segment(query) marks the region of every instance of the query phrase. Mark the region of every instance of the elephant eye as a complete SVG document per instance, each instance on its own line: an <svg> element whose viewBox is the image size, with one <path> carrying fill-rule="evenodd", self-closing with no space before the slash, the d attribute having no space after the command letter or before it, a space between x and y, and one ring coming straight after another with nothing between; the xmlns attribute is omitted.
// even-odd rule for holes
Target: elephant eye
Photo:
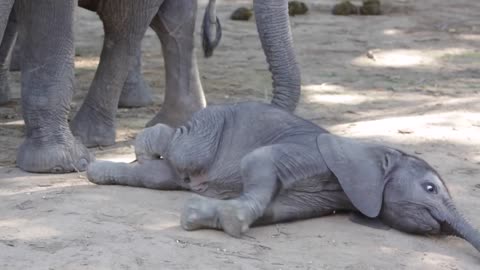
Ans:
<svg viewBox="0 0 480 270"><path fill-rule="evenodd" d="M425 183L423 186L426 192L427 191L428 193L432 193L436 194L437 192L437 190L434 184L430 183Z"/></svg>

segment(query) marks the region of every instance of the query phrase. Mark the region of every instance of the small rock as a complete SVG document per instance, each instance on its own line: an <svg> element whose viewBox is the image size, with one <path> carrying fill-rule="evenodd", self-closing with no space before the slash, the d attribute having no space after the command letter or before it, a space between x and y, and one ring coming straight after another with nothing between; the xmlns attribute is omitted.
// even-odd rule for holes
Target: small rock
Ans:
<svg viewBox="0 0 480 270"><path fill-rule="evenodd" d="M237 9L231 14L230 19L233 20L248 21L253 14L253 10L245 7L241 7Z"/></svg>
<svg viewBox="0 0 480 270"><path fill-rule="evenodd" d="M292 16L299 15L303 15L307 13L308 12L308 8L306 4L304 2L296 1L289 1L288 3L288 7L289 15Z"/></svg>
<svg viewBox="0 0 480 270"><path fill-rule="evenodd" d="M34 208L33 203L31 200L27 200L21 203L16 205L16 208L20 210L25 210Z"/></svg>
<svg viewBox="0 0 480 270"><path fill-rule="evenodd" d="M373 61L377 61L376 60L373 50L368 50L366 54L367 58L372 59Z"/></svg>
<svg viewBox="0 0 480 270"><path fill-rule="evenodd" d="M413 130L407 129L400 129L399 128L398 133L403 134L409 134L413 133Z"/></svg>
<svg viewBox="0 0 480 270"><path fill-rule="evenodd" d="M12 240L0 240L0 243L2 243L6 245L11 247L15 247L15 242Z"/></svg>
<svg viewBox="0 0 480 270"><path fill-rule="evenodd" d="M364 0L363 3L362 7L360 7L360 14L363 15L380 15L382 14L380 0Z"/></svg>
<svg viewBox="0 0 480 270"><path fill-rule="evenodd" d="M345 16L348 15L352 15L359 14L359 10L358 7L353 4L349 1L343 1L340 3L335 5L332 10L332 14L337 15L341 15Z"/></svg>
<svg viewBox="0 0 480 270"><path fill-rule="evenodd" d="M181 240L177 240L175 241L178 245L179 244L180 247L183 248L187 247L188 243L188 242Z"/></svg>

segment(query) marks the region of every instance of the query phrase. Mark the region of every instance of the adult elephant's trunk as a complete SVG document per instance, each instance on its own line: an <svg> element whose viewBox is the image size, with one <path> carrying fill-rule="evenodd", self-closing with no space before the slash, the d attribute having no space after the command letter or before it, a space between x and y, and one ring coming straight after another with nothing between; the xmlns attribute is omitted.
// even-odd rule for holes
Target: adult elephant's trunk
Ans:
<svg viewBox="0 0 480 270"><path fill-rule="evenodd" d="M0 1L0 43L2 42L4 33L8 22L9 16L11 12L14 2L14 0L4 0Z"/></svg>
<svg viewBox="0 0 480 270"><path fill-rule="evenodd" d="M456 208L452 201L449 198L445 203L448 209L445 215L445 221L453 230L457 236L461 237L467 241L475 247L480 252L480 232L473 227L459 212Z"/></svg>
<svg viewBox="0 0 480 270"><path fill-rule="evenodd" d="M288 0L254 0L254 10L259 36L269 65L269 69L272 73L273 83L273 93L272 104L276 105L289 111L293 111L295 109L300 97L300 89L301 83L299 67L296 61L293 46L291 29L289 24L288 5Z"/></svg>

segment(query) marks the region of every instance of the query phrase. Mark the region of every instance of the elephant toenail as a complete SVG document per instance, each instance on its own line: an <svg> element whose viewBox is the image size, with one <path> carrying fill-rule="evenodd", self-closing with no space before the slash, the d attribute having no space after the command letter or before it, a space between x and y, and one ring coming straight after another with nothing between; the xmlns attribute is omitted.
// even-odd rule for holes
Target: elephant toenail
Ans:
<svg viewBox="0 0 480 270"><path fill-rule="evenodd" d="M64 171L63 167L59 166L57 166L53 167L50 171L52 173L63 173Z"/></svg>

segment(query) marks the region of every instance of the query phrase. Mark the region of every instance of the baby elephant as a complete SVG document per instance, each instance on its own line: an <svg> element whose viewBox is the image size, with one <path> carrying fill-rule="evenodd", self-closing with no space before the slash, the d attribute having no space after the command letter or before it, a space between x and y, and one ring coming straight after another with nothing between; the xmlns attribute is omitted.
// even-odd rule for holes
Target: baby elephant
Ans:
<svg viewBox="0 0 480 270"><path fill-rule="evenodd" d="M98 184L115 184L166 190L179 189L191 190L204 196L196 196L188 201L181 216L181 226L187 230L206 228L220 229L235 237L240 237L251 225L266 224L323 216L339 210L357 211L370 218L377 218L387 225L405 232L421 234L453 234L464 238L480 251L480 234L463 218L454 205L445 183L434 169L423 160L387 146L358 142L354 140L337 136L310 122L272 105L250 102L227 105L211 106L196 113L188 124L179 128L174 128L161 124L146 129L136 138L135 149L138 162L133 164L100 161L92 163L87 170L88 180Z"/></svg>

